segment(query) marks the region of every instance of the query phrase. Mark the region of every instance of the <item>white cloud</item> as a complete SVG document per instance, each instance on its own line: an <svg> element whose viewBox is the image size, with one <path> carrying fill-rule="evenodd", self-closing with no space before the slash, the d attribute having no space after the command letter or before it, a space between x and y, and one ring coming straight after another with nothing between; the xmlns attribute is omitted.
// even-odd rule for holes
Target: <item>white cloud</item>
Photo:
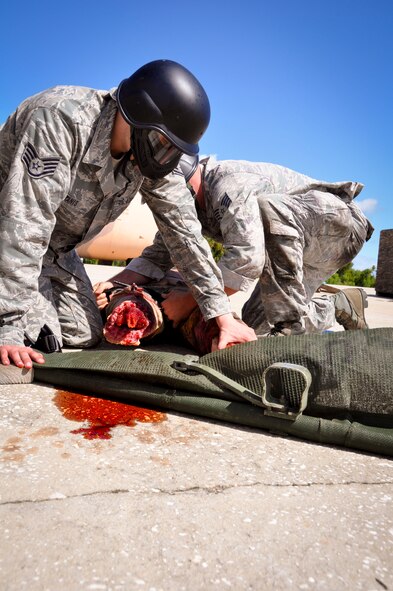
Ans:
<svg viewBox="0 0 393 591"><path fill-rule="evenodd" d="M357 200L356 199L356 203L359 207L363 213L369 213L374 212L379 202L375 199L367 198L369 199Z"/></svg>

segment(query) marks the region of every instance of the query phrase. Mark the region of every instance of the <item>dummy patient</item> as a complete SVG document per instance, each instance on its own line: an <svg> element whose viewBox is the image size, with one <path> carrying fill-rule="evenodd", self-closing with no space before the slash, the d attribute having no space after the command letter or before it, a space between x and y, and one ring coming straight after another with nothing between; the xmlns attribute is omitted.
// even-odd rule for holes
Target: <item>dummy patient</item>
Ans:
<svg viewBox="0 0 393 591"><path fill-rule="evenodd" d="M121 284L119 286L106 291L108 304L102 311L105 323L103 332L106 341L113 344L136 347L148 340L161 334L161 340L167 340L172 343L181 344L192 348L200 355L208 353L215 348L215 340L220 332L214 318L206 322L197 306L186 319L174 329L172 322L167 319L160 305L163 299L163 294L169 290L188 290L177 272L171 271L159 283L153 283L140 287L135 284L129 286ZM237 321L242 321L234 315Z"/></svg>

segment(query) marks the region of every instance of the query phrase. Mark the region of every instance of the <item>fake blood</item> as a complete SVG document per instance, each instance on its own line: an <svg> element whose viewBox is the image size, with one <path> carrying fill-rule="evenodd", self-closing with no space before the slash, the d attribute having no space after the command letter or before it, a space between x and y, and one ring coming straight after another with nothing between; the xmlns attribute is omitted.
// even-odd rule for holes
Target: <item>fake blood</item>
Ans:
<svg viewBox="0 0 393 591"><path fill-rule="evenodd" d="M81 434L86 439L109 439L112 437L111 432L112 428L121 425L132 427L136 425L136 422L145 423L156 423L161 422L166 419L166 414L161 412L150 410L121 403L61 390L58 390L54 398L54 402L65 418L74 421L90 423L88 427L83 427L70 431L74 434Z"/></svg>
<svg viewBox="0 0 393 591"><path fill-rule="evenodd" d="M140 341L150 323L144 312L141 308L141 306L137 307L135 303L131 301L126 301L119 304L108 318L104 328L104 336L108 342L121 345L136 346L140 345Z"/></svg>

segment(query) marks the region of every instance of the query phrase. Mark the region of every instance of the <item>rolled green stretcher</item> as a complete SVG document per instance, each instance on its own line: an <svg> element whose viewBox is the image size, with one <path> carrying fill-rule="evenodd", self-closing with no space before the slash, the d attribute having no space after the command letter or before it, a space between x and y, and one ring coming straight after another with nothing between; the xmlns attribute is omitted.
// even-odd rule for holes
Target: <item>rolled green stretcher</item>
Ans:
<svg viewBox="0 0 393 591"><path fill-rule="evenodd" d="M201 356L139 350L99 350L47 355L45 365L34 365L35 381L44 382L93 395L113 398L135 404L148 405L289 435L316 442L330 444L392 456L393 452L393 328L374 329L287 337L266 338Z"/></svg>

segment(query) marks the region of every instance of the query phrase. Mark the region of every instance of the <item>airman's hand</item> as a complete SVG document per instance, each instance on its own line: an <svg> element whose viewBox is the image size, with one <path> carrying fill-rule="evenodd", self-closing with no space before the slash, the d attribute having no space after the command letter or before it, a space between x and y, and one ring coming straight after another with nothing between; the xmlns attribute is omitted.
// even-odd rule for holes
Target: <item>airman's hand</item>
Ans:
<svg viewBox="0 0 393 591"><path fill-rule="evenodd" d="M95 294L96 300L97 305L100 310L105 308L108 303L108 299L105 291L114 287L114 284L110 281L106 281L104 282L98 282L93 286L93 290Z"/></svg>
<svg viewBox="0 0 393 591"><path fill-rule="evenodd" d="M173 326L176 327L180 322L188 317L197 305L195 300L189 291L179 290L174 289L164 294L162 294L164 299L162 302L161 306L164 311L167 318L173 322Z"/></svg>
<svg viewBox="0 0 393 591"><path fill-rule="evenodd" d="M242 321L237 319L231 314L226 314L216 318L217 325L219 326L220 332L218 338L213 341L212 347L212 351L226 348L228 346L241 343L257 340L257 337L255 331Z"/></svg>
<svg viewBox="0 0 393 591"><path fill-rule="evenodd" d="M45 359L41 353L32 349L32 348L21 345L0 345L0 362L5 366L13 364L20 368L24 368L28 369L32 368L33 361L41 364L45 363Z"/></svg>

